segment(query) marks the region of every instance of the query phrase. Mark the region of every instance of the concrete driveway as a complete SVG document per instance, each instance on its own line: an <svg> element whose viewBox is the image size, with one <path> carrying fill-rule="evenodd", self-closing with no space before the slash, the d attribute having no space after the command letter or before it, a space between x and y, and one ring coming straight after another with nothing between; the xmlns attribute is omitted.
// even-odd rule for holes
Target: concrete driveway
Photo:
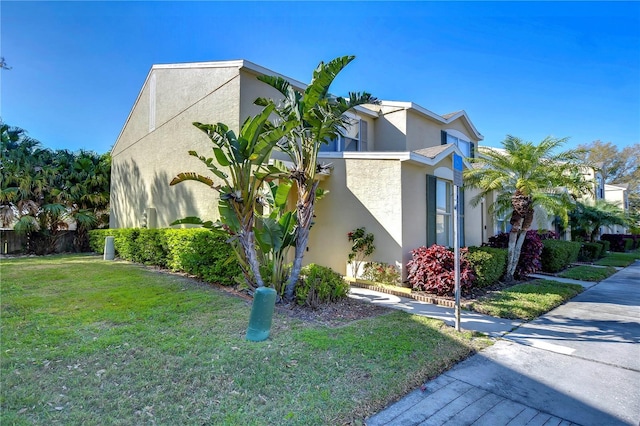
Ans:
<svg viewBox="0 0 640 426"><path fill-rule="evenodd" d="M493 346L466 360L427 384L425 390L417 390L367 420L367 425L571 425L593 426L614 425L640 425L640 261L587 290L564 305L508 333Z"/></svg>

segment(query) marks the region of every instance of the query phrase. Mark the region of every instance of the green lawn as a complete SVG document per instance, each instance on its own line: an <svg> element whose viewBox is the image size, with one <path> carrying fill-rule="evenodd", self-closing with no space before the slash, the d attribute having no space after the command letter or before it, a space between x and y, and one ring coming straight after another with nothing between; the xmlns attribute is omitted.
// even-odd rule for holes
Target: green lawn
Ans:
<svg viewBox="0 0 640 426"><path fill-rule="evenodd" d="M603 280L616 273L618 271L613 267L597 267L582 265L567 269L557 275L560 277L574 279L584 281L591 281L595 282Z"/></svg>
<svg viewBox="0 0 640 426"><path fill-rule="evenodd" d="M475 311L493 316L504 318L531 320L543 314L560 305L583 291L583 286L574 284L569 284L548 280L536 280L520 284L498 291L493 292L486 297L472 304L471 308Z"/></svg>
<svg viewBox="0 0 640 426"><path fill-rule="evenodd" d="M598 260L595 264L605 266L621 267L625 267L630 265L640 258L640 250L635 250L637 251L627 253L611 252L607 254L607 256L602 259Z"/></svg>
<svg viewBox="0 0 640 426"><path fill-rule="evenodd" d="M148 424L283 425L335 425L358 422L490 342L469 333L458 334L441 322L396 311L379 317L358 321L336 328L313 325L276 313L270 339L261 343L248 342L244 338L250 310L248 302L187 278L161 273L128 263L106 262L91 256L56 256L1 260L0 406L3 425L59 424L114 425Z"/></svg>

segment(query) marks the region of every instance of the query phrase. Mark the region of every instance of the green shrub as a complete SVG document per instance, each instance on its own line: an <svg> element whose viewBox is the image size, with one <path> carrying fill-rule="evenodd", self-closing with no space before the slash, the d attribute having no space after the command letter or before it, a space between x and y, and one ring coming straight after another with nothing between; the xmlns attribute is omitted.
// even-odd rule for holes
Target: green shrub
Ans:
<svg viewBox="0 0 640 426"><path fill-rule="evenodd" d="M564 269L577 260L582 246L580 242L556 240L544 240L541 259L542 265L542 270L546 272L557 272Z"/></svg>
<svg viewBox="0 0 640 426"><path fill-rule="evenodd" d="M136 242L141 230L138 228L129 228L125 229L119 229L119 235L115 237L114 242L115 250L119 257L123 259L135 262L141 262L141 258L138 254L138 247Z"/></svg>
<svg viewBox="0 0 640 426"><path fill-rule="evenodd" d="M299 281L296 287L296 298L299 305L307 305L314 308L321 304L325 303L334 302L346 297L349 290L349 284L344 280L342 276L334 271L330 268L314 264L310 264L302 268Z"/></svg>
<svg viewBox="0 0 640 426"><path fill-rule="evenodd" d="M235 277L242 279L242 272L230 244L226 242L227 238L225 234L200 228L192 228L190 229L170 229L165 232L167 244L167 267L175 271L182 271L199 277L210 282L215 282L225 285L236 285Z"/></svg>
<svg viewBox="0 0 640 426"><path fill-rule="evenodd" d="M604 247L602 244L594 243L583 243L579 256L579 260L582 261L588 262L596 260L600 258Z"/></svg>
<svg viewBox="0 0 640 426"><path fill-rule="evenodd" d="M626 252L631 251L634 247L634 243L635 243L634 239L630 238L625 238L623 239L624 243L624 252Z"/></svg>
<svg viewBox="0 0 640 426"><path fill-rule="evenodd" d="M476 279L475 286L480 287L487 287L499 281L506 271L508 253L506 249L487 247L469 247L468 251L467 258L471 263L475 271Z"/></svg>
<svg viewBox="0 0 640 426"><path fill-rule="evenodd" d="M134 258L136 262L164 267L167 267L167 257L168 253L167 242L165 232L174 230L160 229L141 229L134 243L133 243L136 248L136 252Z"/></svg>
<svg viewBox="0 0 640 426"><path fill-rule="evenodd" d="M105 236L114 236L114 245L117 256L125 260L170 268L174 271L182 271L198 277L210 282L214 282L226 285L236 284L235 277L242 277L242 272L231 247L226 241L226 235L200 228L186 229L119 229L93 230L89 232L90 247L97 253L103 253Z"/></svg>
<svg viewBox="0 0 640 426"><path fill-rule="evenodd" d="M90 249L94 252L99 254L103 254L104 250L105 240L107 236L115 236L119 234L119 229L96 229L94 230L90 230L88 233Z"/></svg>
<svg viewBox="0 0 640 426"><path fill-rule="evenodd" d="M399 270L394 266L386 263L378 262L367 262L365 265L362 277L366 280L374 281L375 282L393 285L401 285L401 275Z"/></svg>
<svg viewBox="0 0 640 426"><path fill-rule="evenodd" d="M603 256L608 252L610 251L610 241L604 240L598 240L600 241L596 241L596 243L601 244L603 247L601 254L601 256Z"/></svg>

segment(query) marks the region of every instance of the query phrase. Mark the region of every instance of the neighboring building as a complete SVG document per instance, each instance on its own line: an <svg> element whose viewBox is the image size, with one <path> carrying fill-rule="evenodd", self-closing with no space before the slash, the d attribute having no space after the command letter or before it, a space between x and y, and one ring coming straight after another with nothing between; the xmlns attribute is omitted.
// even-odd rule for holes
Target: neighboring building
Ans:
<svg viewBox="0 0 640 426"><path fill-rule="evenodd" d="M482 137L463 110L441 116L413 103L384 101L377 105L367 105L356 108L350 116L354 122L344 136L322 148L318 161L334 165L331 174L322 178L320 185L330 193L316 204L317 221L313 226L305 261L322 264L344 274L350 247L347 237L349 231L363 226L375 236L376 251L371 260L404 266L411 257L410 251L420 246L434 244L453 245L452 209L453 154L473 156ZM280 75L250 62L235 61L161 65L152 67L112 151L111 227L166 227L175 220L189 215L214 220L218 217L215 193L198 182L169 187L168 182L180 172L191 171L211 175L202 163L187 154L190 149L211 157L211 143L203 133L190 124L194 121L209 123L223 122L236 131L245 118L261 111L253 102L257 97L278 98L278 93L255 78L258 74ZM460 203L462 245L480 245L487 236L484 232L486 222L483 205L472 212L469 203ZM295 88L304 89L304 84L287 78Z"/></svg>
<svg viewBox="0 0 640 426"><path fill-rule="evenodd" d="M620 207L625 213L629 213L628 184L603 184L604 190L604 199ZM610 226L601 227L600 234L625 234L629 233L628 227L617 225Z"/></svg>

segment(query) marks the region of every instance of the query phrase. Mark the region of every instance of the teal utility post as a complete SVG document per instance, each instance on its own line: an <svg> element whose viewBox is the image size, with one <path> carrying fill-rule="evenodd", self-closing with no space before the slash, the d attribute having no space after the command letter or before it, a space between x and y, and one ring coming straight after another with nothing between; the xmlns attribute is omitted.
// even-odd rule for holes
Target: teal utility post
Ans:
<svg viewBox="0 0 640 426"><path fill-rule="evenodd" d="M249 323L246 335L247 340L256 342L266 340L269 336L275 306L276 296L276 292L274 288L260 287L255 291Z"/></svg>

